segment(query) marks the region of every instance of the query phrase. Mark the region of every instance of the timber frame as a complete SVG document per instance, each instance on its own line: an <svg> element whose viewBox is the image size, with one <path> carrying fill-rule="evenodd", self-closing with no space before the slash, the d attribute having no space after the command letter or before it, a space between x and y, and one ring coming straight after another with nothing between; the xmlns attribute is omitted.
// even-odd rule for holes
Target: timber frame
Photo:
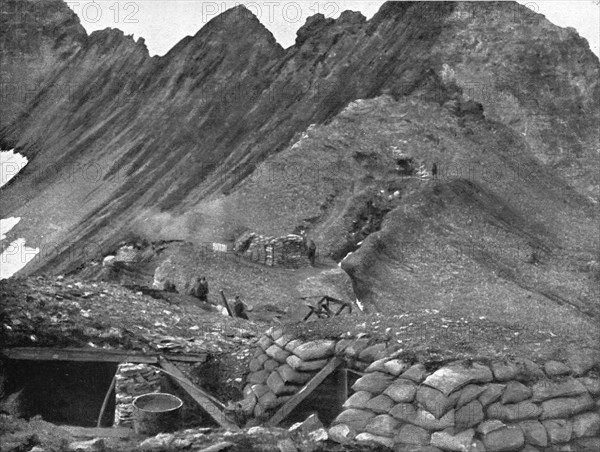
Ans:
<svg viewBox="0 0 600 452"><path fill-rule="evenodd" d="M195 355L188 355L146 354L120 350L92 349L18 347L14 348L0 349L0 357L15 360L52 361L108 362L115 363L125 362L151 364L158 365L158 369L169 376L213 419L222 427L231 431L239 431L240 427L225 416L225 406L214 397L193 384L171 361L190 362L205 362L207 357L205 354ZM99 429L108 398L114 387L114 377L104 401L98 420L98 431L107 429ZM81 427L78 431L84 431Z"/></svg>

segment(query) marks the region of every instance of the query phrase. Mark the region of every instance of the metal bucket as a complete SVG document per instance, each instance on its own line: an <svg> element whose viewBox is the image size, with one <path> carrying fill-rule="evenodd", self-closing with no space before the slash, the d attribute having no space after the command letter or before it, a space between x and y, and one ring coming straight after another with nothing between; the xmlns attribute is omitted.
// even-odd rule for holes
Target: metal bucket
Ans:
<svg viewBox="0 0 600 452"><path fill-rule="evenodd" d="M181 399L173 395L165 393L149 393L137 397L133 400L134 414L134 431L139 434L152 436L162 432L166 432L175 431L179 426L181 422L181 408L183 404Z"/></svg>

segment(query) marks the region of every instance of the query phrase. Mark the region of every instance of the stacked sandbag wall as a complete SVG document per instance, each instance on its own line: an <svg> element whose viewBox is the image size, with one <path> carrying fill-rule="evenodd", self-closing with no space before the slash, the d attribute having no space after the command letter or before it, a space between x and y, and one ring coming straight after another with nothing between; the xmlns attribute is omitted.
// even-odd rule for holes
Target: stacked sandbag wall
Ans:
<svg viewBox="0 0 600 452"><path fill-rule="evenodd" d="M364 370L375 360L393 353L399 346L395 343L389 346L381 343L371 344L368 339L339 340L329 339L305 340L297 339L281 330L272 328L258 341L258 346L250 363L250 372L247 377L242 404L246 416L254 417L260 420L268 419L275 411L296 393L337 354L344 357L353 368ZM343 351L339 346L345 346Z"/></svg>
<svg viewBox="0 0 600 452"><path fill-rule="evenodd" d="M115 409L114 426L119 427L133 426L133 399L137 396L149 393L153 393L160 392L160 375L158 371L152 367L145 364L122 363L118 366L116 374L115 393L116 400Z"/></svg>
<svg viewBox="0 0 600 452"><path fill-rule="evenodd" d="M353 384L351 393L329 430L330 439L342 443L364 442L382 444L396 451L487 451L600 450L600 353L589 350L570 356L568 362L546 361L539 364L528 359L518 358L502 361L459 361L444 365L426 365L405 359L397 343L374 342L367 337L357 338L302 340L273 328L260 339L247 376L242 405L246 415L265 421L335 356L344 358L346 368L365 374Z"/></svg>
<svg viewBox="0 0 600 452"><path fill-rule="evenodd" d="M234 247L240 256L251 261L270 266L294 267L295 268L308 265L309 261L306 254L303 250L303 240L300 236L292 234L279 237L269 237L247 232L240 237L236 242Z"/></svg>
<svg viewBox="0 0 600 452"><path fill-rule="evenodd" d="M365 375L355 382L352 388L355 392L345 403L343 412L337 417L329 431L330 438L342 442L377 442L398 451L426 450L431 451L484 451L595 450L600 443L600 377L589 369L600 364L600 360L590 361L583 367L580 362L574 366L550 360L540 365L527 359L491 363L457 362L429 371L422 365L383 359L368 367Z"/></svg>

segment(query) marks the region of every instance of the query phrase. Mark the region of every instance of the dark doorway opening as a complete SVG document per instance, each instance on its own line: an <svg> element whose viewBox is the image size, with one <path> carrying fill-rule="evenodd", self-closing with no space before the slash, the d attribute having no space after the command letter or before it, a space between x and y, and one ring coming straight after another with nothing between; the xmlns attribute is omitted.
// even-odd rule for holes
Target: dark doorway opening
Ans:
<svg viewBox="0 0 600 452"><path fill-rule="evenodd" d="M357 373L348 369L339 369L330 375L304 400L294 409L282 424L288 426L294 423L303 421L311 414L316 412L320 420L326 425L330 425L343 410L343 405L349 396L353 394L351 387L362 374Z"/></svg>
<svg viewBox="0 0 600 452"><path fill-rule="evenodd" d="M30 418L39 414L46 421L61 425L72 425L86 427L95 427L105 397L117 369L117 363L109 362L40 361L18 360L10 360L5 363L6 373L6 381L5 394L13 394L20 391L19 397L19 417ZM103 426L112 425L114 418L115 398L114 391L109 398L102 422Z"/></svg>

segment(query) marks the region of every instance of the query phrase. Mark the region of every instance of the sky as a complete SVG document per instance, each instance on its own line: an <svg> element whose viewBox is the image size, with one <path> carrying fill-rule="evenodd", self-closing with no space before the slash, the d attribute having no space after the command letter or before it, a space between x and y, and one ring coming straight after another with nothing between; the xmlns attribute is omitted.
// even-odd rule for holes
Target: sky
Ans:
<svg viewBox="0 0 600 452"><path fill-rule="evenodd" d="M324 1L305 0L291 1L284 0L230 1L188 0L138 0L134 1L98 0L88 0L74 1L68 0L67 4L79 15L82 24L88 33L109 27L122 29L127 35L133 35L136 40L140 37L144 38L151 55L163 55L185 36L195 35L200 28L210 20L226 10L240 3L246 5L273 34L277 41L286 48L294 44L297 29L304 24L307 18L317 13L321 13L328 17L337 18L342 11L348 10L361 11L368 19L373 16L384 2L380 0L346 0ZM562 27L573 27L590 43L590 47L596 55L600 55L600 8L598 0L537 0L518 2L541 14L553 23Z"/></svg>

